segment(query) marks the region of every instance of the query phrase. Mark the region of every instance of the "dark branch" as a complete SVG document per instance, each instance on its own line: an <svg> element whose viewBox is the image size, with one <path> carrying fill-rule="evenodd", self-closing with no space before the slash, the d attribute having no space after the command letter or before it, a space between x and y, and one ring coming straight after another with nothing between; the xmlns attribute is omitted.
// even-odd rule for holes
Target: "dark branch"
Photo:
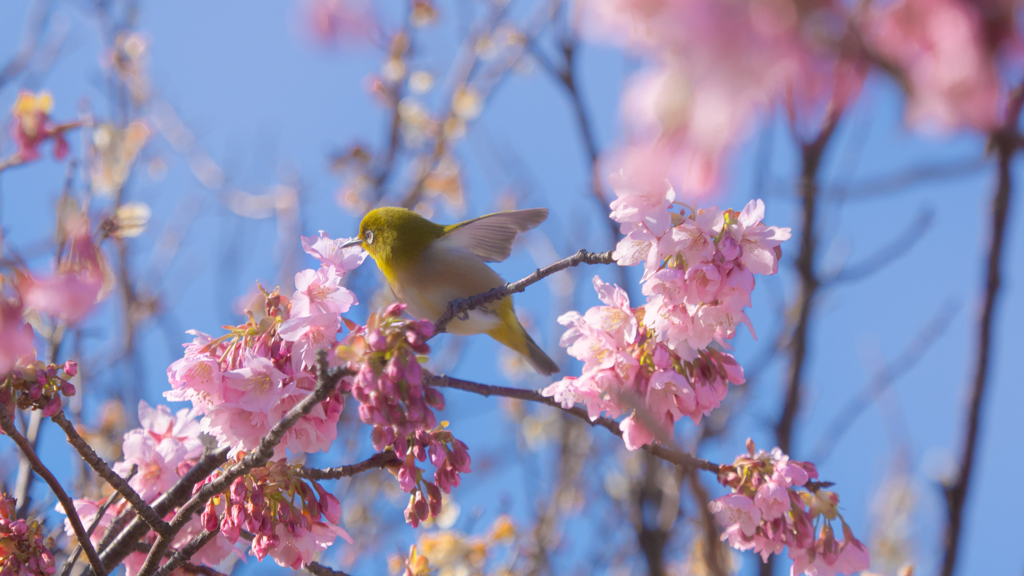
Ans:
<svg viewBox="0 0 1024 576"><path fill-rule="evenodd" d="M160 559L169 546L173 538L185 525L212 497L225 491L234 480L254 468L262 467L267 464L287 432L303 417L307 415L333 392L341 378L348 372L344 370L330 371L328 364L326 351L320 351L317 356L318 364L318 383L313 392L298 404L278 423L271 430L256 449L213 481L205 485L177 512L172 520L169 535L160 535L139 572L140 576L148 576L156 571Z"/></svg>
<svg viewBox="0 0 1024 576"><path fill-rule="evenodd" d="M778 446L786 453L790 453L794 421L799 409L802 392L803 376L808 347L810 319L816 294L821 285L815 267L817 243L816 229L817 225L819 191L817 178L824 151L838 123L839 111L830 115L818 136L813 141L801 144L802 158L801 196L802 202L801 243L796 265L800 280L800 293L797 306L796 320L789 345L791 356L788 385L782 414L775 428Z"/></svg>
<svg viewBox="0 0 1024 576"><path fill-rule="evenodd" d="M987 386L991 351L993 347L993 323L996 316L997 299L1000 289L1007 221L1012 191L1012 158L1017 149L1018 135L1017 126L1024 101L1024 87L1018 87L1011 96L1007 108L1006 125L991 138L998 156L998 178L995 196L992 207L992 225L987 267L987 280L983 307L979 325L976 365L971 391L963 449L956 478L944 487L948 510L948 521L944 537L944 554L940 576L951 576L954 570L960 543L965 505L974 464L981 421L981 408Z"/></svg>
<svg viewBox="0 0 1024 576"><path fill-rule="evenodd" d="M325 469L320 469L304 467L298 471L298 475L302 477L314 480L336 479L354 476L367 471L375 469L381 469L393 463L397 463L401 461L393 451L378 453L363 461L355 464Z"/></svg>
<svg viewBox="0 0 1024 576"><path fill-rule="evenodd" d="M14 441L29 462L33 471L44 479L64 509L68 519L94 571L103 576L107 575L98 555L92 544L71 499L53 475L40 460L27 439L19 433L10 418L5 407L0 406L0 429Z"/></svg>
<svg viewBox="0 0 1024 576"><path fill-rule="evenodd" d="M538 270L532 274L522 279L467 298L454 300L449 303L446 312L434 324L435 333L444 332L448 324L454 319L463 315L467 312L494 301L502 299L517 293L524 292L527 287L559 271L582 264L613 264L612 252L593 253L582 249L572 256L565 258Z"/></svg>
<svg viewBox="0 0 1024 576"><path fill-rule="evenodd" d="M304 568L308 572L317 576L350 576L345 572L331 569L316 562L311 562L304 566Z"/></svg>
<svg viewBox="0 0 1024 576"><path fill-rule="evenodd" d="M458 389L487 397L492 396L500 396L544 404L557 408L584 420L594 426L601 426L621 438L622 434L617 421L602 417L592 421L584 408L579 407L563 408L558 402L535 391L515 388L487 385L444 376L429 376L428 381L431 386ZM695 468L717 472L721 466L687 453L655 444L644 446L644 450L665 461L687 468Z"/></svg>
<svg viewBox="0 0 1024 576"><path fill-rule="evenodd" d="M189 559L200 550L220 532L218 531L204 531L204 532L196 536L176 552L165 565L164 565L156 572L155 576L168 576L176 569L184 564Z"/></svg>
<svg viewBox="0 0 1024 576"><path fill-rule="evenodd" d="M193 487L226 462L228 449L224 448L215 451L204 453L197 464L190 469L168 492L153 502L152 507L156 514L162 517L175 508L186 502L192 495ZM135 517L123 531L120 527L134 514L130 509L116 519L100 543L101 557L105 566L111 569L121 563L128 554L134 551L134 545L148 532L148 526L142 519ZM89 571L82 576L90 576Z"/></svg>
<svg viewBox="0 0 1024 576"><path fill-rule="evenodd" d="M160 534L165 534L170 528L137 493L124 478L115 473L78 433L71 422L67 420L63 412L59 412L50 419L64 430L70 443L90 466L133 507L136 512L153 530Z"/></svg>

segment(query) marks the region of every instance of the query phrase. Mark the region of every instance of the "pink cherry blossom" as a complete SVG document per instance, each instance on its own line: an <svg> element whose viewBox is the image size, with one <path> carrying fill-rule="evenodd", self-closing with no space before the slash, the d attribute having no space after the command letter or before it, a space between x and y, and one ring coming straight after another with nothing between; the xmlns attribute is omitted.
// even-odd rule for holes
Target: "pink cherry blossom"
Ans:
<svg viewBox="0 0 1024 576"><path fill-rule="evenodd" d="M293 343L292 352L293 365L296 371L315 365L317 352L325 349L337 342L337 334L340 328L340 319L337 313L320 313L288 320L281 324L278 333L284 341Z"/></svg>
<svg viewBox="0 0 1024 576"><path fill-rule="evenodd" d="M709 504L709 508L716 518L717 522L725 528L721 540L729 540L730 545L742 550L753 547L752 537L761 521L761 514L760 510L749 497L734 493L714 499Z"/></svg>
<svg viewBox="0 0 1024 576"><path fill-rule="evenodd" d="M785 486L769 480L758 489L754 500L764 520L770 521L780 517L788 511L790 507L790 496Z"/></svg>
<svg viewBox="0 0 1024 576"><path fill-rule="evenodd" d="M296 290L292 300L291 311L292 318L304 317L316 313L345 313L358 302L353 292L339 285L342 278L334 273L334 268L325 267L318 271L306 270L297 273L295 277Z"/></svg>
<svg viewBox="0 0 1024 576"><path fill-rule="evenodd" d="M33 344L34 333L30 325L23 320L21 307L5 301L0 297L0 341L4 342L4 346L0 347L0 376L6 374L18 363L29 363L35 359L35 351Z"/></svg>
<svg viewBox="0 0 1024 576"><path fill-rule="evenodd" d="M351 239L331 239L322 229L316 237L301 237L303 250L308 254L319 260L324 267L334 268L337 275L341 275L358 267L366 258L367 254L359 245L342 249L342 245Z"/></svg>

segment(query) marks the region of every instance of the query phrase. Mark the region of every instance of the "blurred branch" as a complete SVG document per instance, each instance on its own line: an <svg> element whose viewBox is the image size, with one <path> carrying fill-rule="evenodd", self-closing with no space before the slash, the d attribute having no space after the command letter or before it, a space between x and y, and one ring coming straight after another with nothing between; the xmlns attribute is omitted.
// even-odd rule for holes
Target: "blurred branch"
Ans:
<svg viewBox="0 0 1024 576"><path fill-rule="evenodd" d="M902 234L885 246L855 265L845 266L828 277L823 277L819 280L825 285L833 285L839 283L860 280L874 273L908 253L923 236L926 231L931 227L934 217L934 209L923 209L918 214L917 218L910 222Z"/></svg>
<svg viewBox="0 0 1024 576"><path fill-rule="evenodd" d="M531 44L531 52L544 70L564 89L569 97L571 105L590 164L590 176L591 192L601 214L605 214L609 209L609 203L603 191L599 169L600 154L592 125L587 114L579 86L576 54L579 44L577 35L567 32L563 37L560 45L564 60L562 66L557 66L548 59L539 48ZM617 224L610 219L606 219L609 235L609 241L613 247L617 244L619 233Z"/></svg>
<svg viewBox="0 0 1024 576"><path fill-rule="evenodd" d="M817 205L819 199L818 173L824 151L838 124L840 112L834 111L826 120L821 131L813 141L801 143L802 174L801 181L802 214L800 251L795 261L800 283L800 293L798 299L795 324L788 346L791 352L789 379L783 410L775 429L778 445L784 453L790 454L794 421L799 409L802 391L805 363L807 354L809 325L816 294L821 284L815 268L817 241L816 229L818 216Z"/></svg>
<svg viewBox="0 0 1024 576"><path fill-rule="evenodd" d="M64 509L75 534L87 557L94 571L102 576L106 575L99 557L91 542L71 499L53 475L40 460L28 440L18 432L6 409L0 408L0 428L6 435L12 439L30 463L34 472L44 479Z"/></svg>
<svg viewBox="0 0 1024 576"><path fill-rule="evenodd" d="M924 326L910 344L894 359L880 368L869 385L863 388L840 409L822 434L809 460L820 465L829 458L835 445L866 408L901 377L911 370L932 345L947 329L959 307L953 301L946 301L930 321Z"/></svg>
<svg viewBox="0 0 1024 576"><path fill-rule="evenodd" d="M41 0L34 3L29 16L29 20L18 52L0 69L0 89L19 74L26 69L38 47L47 23L52 0Z"/></svg>
<svg viewBox="0 0 1024 576"><path fill-rule="evenodd" d="M916 167L894 174L865 179L860 182L828 187L825 190L829 199L860 200L873 199L881 196L895 193L913 185L933 181L947 180L972 174L986 168L990 162L988 155L975 158L969 158Z"/></svg>
<svg viewBox="0 0 1024 576"><path fill-rule="evenodd" d="M465 316L467 312L491 302L505 298L514 294L524 292L527 287L559 271L582 264L613 264L612 252L593 253L582 249L574 255L563 259L537 270L532 274L522 279L467 298L453 300L449 302L447 310L434 324L435 333L444 332L447 326L453 319Z"/></svg>
<svg viewBox="0 0 1024 576"><path fill-rule="evenodd" d="M535 391L482 384L441 375L428 377L429 384L436 387L452 388L474 393L485 397L499 396L540 403L552 406L587 421L592 426L601 426L621 438L622 434L617 421L602 417L592 420L585 409L579 407L563 408L558 402ZM688 468L697 468L718 473L719 465L678 450L668 448L655 444L643 446L644 450L668 462Z"/></svg>
<svg viewBox="0 0 1024 576"><path fill-rule="evenodd" d="M700 518L704 539L704 554L703 559L710 576L728 576L729 572L725 568L726 558L723 552L719 532L716 526L714 517L709 508L710 496L693 469L687 473L692 494L700 511ZM761 566L770 566L770 564L762 564Z"/></svg>
<svg viewBox="0 0 1024 576"><path fill-rule="evenodd" d="M981 408L988 382L990 358L993 346L993 322L996 315L996 305L1000 289L1007 221L1013 184L1011 166L1019 137L1017 126L1024 101L1024 86L1016 88L1010 95L1004 127L991 136L998 160L998 179L992 207L992 225L987 267L987 281L979 327L975 372L971 389L963 448L956 477L943 487L948 509L947 523L943 542L944 554L940 576L949 576L953 574L959 549L963 520L963 515L976 453L981 419Z"/></svg>

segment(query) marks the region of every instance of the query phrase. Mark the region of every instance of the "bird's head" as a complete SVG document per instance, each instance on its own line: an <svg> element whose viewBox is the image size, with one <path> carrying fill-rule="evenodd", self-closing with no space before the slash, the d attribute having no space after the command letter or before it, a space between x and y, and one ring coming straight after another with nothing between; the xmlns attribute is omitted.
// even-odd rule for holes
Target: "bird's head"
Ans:
<svg viewBox="0 0 1024 576"><path fill-rule="evenodd" d="M428 246L443 235L445 228L426 219L411 210L395 207L381 207L373 210L366 214L360 224L359 236L346 245L360 245L380 264L393 265L416 261Z"/></svg>

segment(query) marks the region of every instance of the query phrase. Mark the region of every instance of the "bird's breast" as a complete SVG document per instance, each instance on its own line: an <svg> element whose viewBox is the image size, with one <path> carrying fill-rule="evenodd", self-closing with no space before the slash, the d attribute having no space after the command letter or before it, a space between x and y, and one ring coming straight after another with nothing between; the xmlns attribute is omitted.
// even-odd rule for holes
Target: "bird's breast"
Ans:
<svg viewBox="0 0 1024 576"><path fill-rule="evenodd" d="M434 242L425 252L418 262L403 269L382 269L396 297L407 304L409 313L415 317L435 321L443 315L450 301L479 294L504 284L503 280L485 263L471 253L446 246L443 239ZM470 311L466 318L453 320L446 329L453 334L475 334L488 332L502 324L498 311L512 303L508 298L487 307Z"/></svg>

